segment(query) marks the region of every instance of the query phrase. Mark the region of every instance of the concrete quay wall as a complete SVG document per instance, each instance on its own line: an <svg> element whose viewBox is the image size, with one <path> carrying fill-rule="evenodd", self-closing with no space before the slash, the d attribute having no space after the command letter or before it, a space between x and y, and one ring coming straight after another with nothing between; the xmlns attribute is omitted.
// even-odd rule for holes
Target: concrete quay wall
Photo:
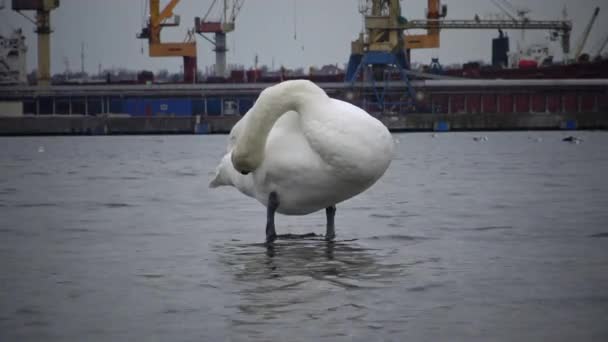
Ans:
<svg viewBox="0 0 608 342"><path fill-rule="evenodd" d="M227 134L240 117L236 116L208 117L203 116L185 117L140 117L118 116L61 116L57 115L39 116L0 117L0 135L101 135L124 134ZM589 113L559 114L504 113L420 114L411 114L395 116L381 116L380 120L392 131L471 131L494 130L549 130L572 129L608 129L608 113Z"/></svg>

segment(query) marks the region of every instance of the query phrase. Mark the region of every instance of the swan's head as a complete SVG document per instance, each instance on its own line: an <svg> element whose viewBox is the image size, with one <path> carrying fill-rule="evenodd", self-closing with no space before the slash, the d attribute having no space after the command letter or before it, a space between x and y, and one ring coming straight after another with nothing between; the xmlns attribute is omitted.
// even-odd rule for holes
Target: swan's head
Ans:
<svg viewBox="0 0 608 342"><path fill-rule="evenodd" d="M233 167L240 173L245 175L250 173L254 171L261 165L263 158L263 148L254 149L248 148L242 148L243 144L239 140L239 142L232 151L231 155L231 159Z"/></svg>
<svg viewBox="0 0 608 342"><path fill-rule="evenodd" d="M232 185L232 179L230 176L230 172L232 168L230 160L230 153L227 153L222 159L215 171L215 174L209 185L210 188L214 188L225 185Z"/></svg>

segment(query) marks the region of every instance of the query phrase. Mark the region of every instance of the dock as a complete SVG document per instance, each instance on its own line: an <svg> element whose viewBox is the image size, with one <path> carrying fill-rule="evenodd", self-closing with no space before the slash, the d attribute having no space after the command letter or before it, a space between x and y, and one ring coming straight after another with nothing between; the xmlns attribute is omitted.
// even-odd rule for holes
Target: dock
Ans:
<svg viewBox="0 0 608 342"><path fill-rule="evenodd" d="M43 87L33 86L0 87L0 135L64 135L147 134L203 134L226 133L252 106L260 92L272 84L260 83L237 84L161 84L139 85L67 85ZM509 80L451 79L447 80L419 80L411 82L417 98L417 107L413 109L402 106L387 106L381 111L372 104L361 101L359 94L367 85L344 82L319 83L329 96L351 102L362 107L382 121L393 131L455 131L478 130L511 130L606 129L608 125L608 79ZM406 91L399 82L385 85L395 93Z"/></svg>

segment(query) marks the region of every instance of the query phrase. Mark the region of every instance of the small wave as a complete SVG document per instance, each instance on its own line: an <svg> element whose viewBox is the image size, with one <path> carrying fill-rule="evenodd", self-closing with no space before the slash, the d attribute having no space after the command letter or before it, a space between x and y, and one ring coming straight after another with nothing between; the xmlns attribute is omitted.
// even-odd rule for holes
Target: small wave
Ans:
<svg viewBox="0 0 608 342"><path fill-rule="evenodd" d="M483 226L485 227L480 227L472 228L472 230L479 231L483 231L498 230L511 229L514 227L510 226Z"/></svg>
<svg viewBox="0 0 608 342"><path fill-rule="evenodd" d="M383 214L371 214L368 216L376 218L391 218L395 217L393 215Z"/></svg>
<svg viewBox="0 0 608 342"><path fill-rule="evenodd" d="M427 284L425 285L408 288L408 291L413 292L422 292L435 288L442 287L442 285L441 284L431 283L432 284Z"/></svg>
<svg viewBox="0 0 608 342"><path fill-rule="evenodd" d="M23 307L16 310L15 313L19 315L23 315L32 316L41 315L42 313L40 310L34 307L26 306L28 307Z"/></svg>
<svg viewBox="0 0 608 342"><path fill-rule="evenodd" d="M150 279L156 279L166 277L162 274L139 274L138 276L143 278Z"/></svg>
<svg viewBox="0 0 608 342"><path fill-rule="evenodd" d="M189 177L194 177L199 176L199 174L195 172L187 172L180 171L176 172L177 177L178 176Z"/></svg>
<svg viewBox="0 0 608 342"><path fill-rule="evenodd" d="M601 233L600 233L589 235L589 237L596 238L608 238L608 232L603 232Z"/></svg>
<svg viewBox="0 0 608 342"><path fill-rule="evenodd" d="M85 232L90 232L92 231L86 228L65 228L61 231L70 232L80 233Z"/></svg>
<svg viewBox="0 0 608 342"><path fill-rule="evenodd" d="M106 203L100 204L103 206L109 208L119 208L131 207L135 206L127 203L113 202L108 202L110 203Z"/></svg>
<svg viewBox="0 0 608 342"><path fill-rule="evenodd" d="M34 321L29 321L23 324L26 326L29 327L42 327L49 326L50 324L49 322L40 320L32 320Z"/></svg>
<svg viewBox="0 0 608 342"><path fill-rule="evenodd" d="M7 188L0 189L0 195L11 195L16 193L17 192L17 188L9 187Z"/></svg>
<svg viewBox="0 0 608 342"><path fill-rule="evenodd" d="M170 314L189 313L193 313L198 312L201 310L193 308L189 308L179 309L171 308L163 311L164 314Z"/></svg>
<svg viewBox="0 0 608 342"><path fill-rule="evenodd" d="M427 239L424 237L419 237L407 235L401 235L391 234L393 235L373 236L368 239L379 240L396 240L409 241L420 240Z"/></svg>
<svg viewBox="0 0 608 342"><path fill-rule="evenodd" d="M56 207L57 205L57 203L44 202L40 203L23 203L15 204L14 207L21 208L32 208L51 207Z"/></svg>
<svg viewBox="0 0 608 342"><path fill-rule="evenodd" d="M27 172L23 173L23 175L28 176L44 176L51 175L47 172L39 171L34 171L32 172Z"/></svg>

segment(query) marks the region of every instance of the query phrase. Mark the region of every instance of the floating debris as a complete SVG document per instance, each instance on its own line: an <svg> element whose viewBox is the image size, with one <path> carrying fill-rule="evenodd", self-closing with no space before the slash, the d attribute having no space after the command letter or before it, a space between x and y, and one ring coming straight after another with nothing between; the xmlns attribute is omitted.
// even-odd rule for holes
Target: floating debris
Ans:
<svg viewBox="0 0 608 342"><path fill-rule="evenodd" d="M578 144L582 142L582 139L578 137L573 136L569 136L564 138L563 137L562 141L566 142L575 143L573 144Z"/></svg>

